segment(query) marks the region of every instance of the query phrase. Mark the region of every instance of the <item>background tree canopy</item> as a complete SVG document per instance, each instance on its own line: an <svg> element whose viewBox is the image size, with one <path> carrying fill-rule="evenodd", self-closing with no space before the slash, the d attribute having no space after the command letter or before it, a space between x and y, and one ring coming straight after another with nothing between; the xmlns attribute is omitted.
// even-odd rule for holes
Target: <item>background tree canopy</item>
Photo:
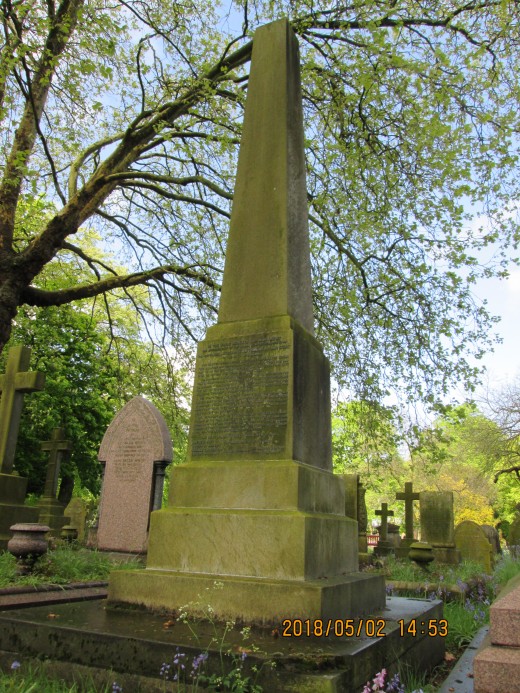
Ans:
<svg viewBox="0 0 520 693"><path fill-rule="evenodd" d="M167 336L175 342L200 337L205 324L214 319L221 279L254 28L285 15L298 35L301 48L315 309L318 333L334 363L338 380L367 400L378 401L390 390L404 390L407 397L433 402L456 381L471 386L478 375L471 358L490 346L493 318L472 298L471 287L480 275L504 275L511 250L519 242L515 202L518 198L519 5L514 0L436 1L384 0L349 3L301 1L240 2L224 7L202 0L173 3L162 0L61 0L2 0L0 59L0 159L0 348L5 344L19 306L59 306L122 288L144 310L132 287L145 284L151 293L150 310L161 315ZM73 256L81 268L82 281L63 273L63 258ZM463 207L488 217L489 224L476 231ZM94 228L105 252L98 253L87 239ZM58 286L49 284L46 277L60 275L65 280ZM35 219L27 211L36 205L46 210Z"/></svg>

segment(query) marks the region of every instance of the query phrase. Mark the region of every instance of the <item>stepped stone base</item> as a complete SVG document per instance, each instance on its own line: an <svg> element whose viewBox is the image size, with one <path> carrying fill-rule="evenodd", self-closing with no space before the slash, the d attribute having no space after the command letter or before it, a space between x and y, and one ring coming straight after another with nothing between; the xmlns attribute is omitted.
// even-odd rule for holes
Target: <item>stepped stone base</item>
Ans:
<svg viewBox="0 0 520 693"><path fill-rule="evenodd" d="M20 523L38 523L38 517L39 511L37 507L24 506L24 502L26 494L27 483L27 479L13 474L0 474L0 550L6 550L8 541L13 537L10 528L12 525Z"/></svg>
<svg viewBox="0 0 520 693"><path fill-rule="evenodd" d="M232 651L252 645L243 664L243 672L269 693L351 693L358 691L384 667L393 675L399 666L414 669L422 674L443 660L445 639L419 633L414 637L406 630L410 621L425 622L442 618L442 602L390 597L385 609L363 620L363 630L384 619L384 637L347 637L339 632L328 637L284 637L282 623L275 639L272 629L252 629L250 639L245 643L239 626L233 627L190 620L197 633L197 640L188 626L179 621L169 629L164 628L164 616L145 611L110 608L104 601L53 605L54 619L50 620L48 607L35 607L0 613L0 663L3 653L8 652L7 666L17 657L25 665L29 657L45 658L47 666L59 676L70 677L74 671L81 680L92 674L99 688L116 681L129 693L163 690L164 683L159 674L164 663L171 664L179 651L186 654L186 670L189 671L193 658L206 651L210 654L205 666L207 674L222 674L221 638ZM234 665L225 657L224 664L228 671ZM401 619L405 622L403 630L398 626Z"/></svg>
<svg viewBox="0 0 520 693"><path fill-rule="evenodd" d="M520 667L520 574L509 581L490 608L490 625L489 632L475 657L473 666L474 684L474 693L520 693L520 679L519 675Z"/></svg>
<svg viewBox="0 0 520 693"><path fill-rule="evenodd" d="M210 604L216 617L219 621L234 620L264 624L277 624L286 618L315 619L340 619L351 618L383 609L385 605L384 578L360 573L319 580L302 581L231 576L219 574L205 575L146 569L141 571L119 571L111 575L109 587L109 604L130 603L150 608L175 610L188 604L190 612L201 617L206 611Z"/></svg>
<svg viewBox="0 0 520 693"><path fill-rule="evenodd" d="M368 576L358 572L357 521L344 516L344 489L340 479L328 471L295 461L281 460L201 461L172 469L170 507L151 513L147 569L111 574L108 602L141 605L149 608L175 610L189 602L196 603L210 589L215 616L218 620L237 619L265 624L278 622L284 618L349 618L382 609L385 603L384 580L379 576ZM221 590L212 590L215 583L223 584Z"/></svg>

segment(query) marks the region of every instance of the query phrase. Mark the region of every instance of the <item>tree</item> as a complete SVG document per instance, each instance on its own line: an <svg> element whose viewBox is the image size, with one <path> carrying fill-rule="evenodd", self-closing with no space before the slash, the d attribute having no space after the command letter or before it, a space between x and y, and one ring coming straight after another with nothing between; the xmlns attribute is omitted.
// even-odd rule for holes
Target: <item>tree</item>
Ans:
<svg viewBox="0 0 520 693"><path fill-rule="evenodd" d="M518 484L520 484L520 380L518 379L488 394L485 400L485 405L488 409L497 429L497 435L490 441L500 458L501 464L496 466L494 479L495 483L499 481L500 477L507 474L515 475Z"/></svg>
<svg viewBox="0 0 520 693"><path fill-rule="evenodd" d="M0 51L0 107L3 174L0 184L0 349L6 342L19 306L57 306L121 289L133 300L133 286L146 285L154 294L153 309L162 308L166 333L178 339L200 336L203 325L214 316L220 281L251 50L251 33L257 25L287 14L301 44L315 303L318 331L335 363L337 378L369 401L378 401L392 387L431 402L455 381L473 385L478 372L468 358L490 347L493 318L472 298L471 287L479 275L505 274L508 246L518 234L509 203L518 196L516 121L518 109L518 3L493 0L414 3L410 0L376 0L351 4L321 3L318 10L310 0L237 3L242 29L228 29L215 4L200 0L173 5L165 0L125 0L115 4L100 0L1 0L3 35ZM72 252L91 278L52 289L37 284L46 266L58 271L62 254ZM128 272L86 250L83 236L87 222L123 260ZM29 199L44 200L49 216L39 225L21 223ZM463 201L488 214L492 225L474 234L463 211ZM497 264L481 266L478 253L492 243L499 243Z"/></svg>

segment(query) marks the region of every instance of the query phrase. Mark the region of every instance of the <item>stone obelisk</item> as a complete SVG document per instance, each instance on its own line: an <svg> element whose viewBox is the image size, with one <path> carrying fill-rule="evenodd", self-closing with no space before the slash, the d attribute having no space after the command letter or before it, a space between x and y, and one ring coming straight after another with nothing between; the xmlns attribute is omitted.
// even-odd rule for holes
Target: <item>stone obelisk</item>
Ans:
<svg viewBox="0 0 520 693"><path fill-rule="evenodd" d="M218 580L224 588L206 593L217 617L272 622L289 617L312 618L340 618L369 612L385 605L383 578L358 574L357 521L346 517L343 482L332 473L329 364L313 334L313 327L302 111L297 40L287 20L280 20L256 30L218 322L198 346L187 462L172 469L168 508L152 513L146 570L112 574L108 600L157 607L175 608L194 600Z"/></svg>

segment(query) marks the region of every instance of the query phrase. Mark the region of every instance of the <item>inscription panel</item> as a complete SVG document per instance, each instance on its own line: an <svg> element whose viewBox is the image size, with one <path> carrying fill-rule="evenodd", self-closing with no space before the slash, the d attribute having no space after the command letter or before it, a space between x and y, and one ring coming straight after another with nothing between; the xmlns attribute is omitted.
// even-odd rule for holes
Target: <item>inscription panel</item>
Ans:
<svg viewBox="0 0 520 693"><path fill-rule="evenodd" d="M283 454L285 450L288 419L288 403L292 346L289 336L262 333L204 342L199 345L191 432L191 458L219 456L255 456Z"/></svg>

